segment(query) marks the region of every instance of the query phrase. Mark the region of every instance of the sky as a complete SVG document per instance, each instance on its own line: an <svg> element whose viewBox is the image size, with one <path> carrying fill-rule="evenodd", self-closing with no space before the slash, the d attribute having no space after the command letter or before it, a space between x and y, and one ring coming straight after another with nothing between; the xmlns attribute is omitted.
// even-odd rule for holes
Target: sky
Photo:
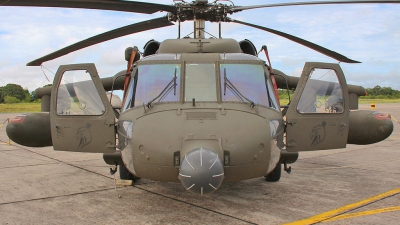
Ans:
<svg viewBox="0 0 400 225"><path fill-rule="evenodd" d="M165 15L165 12L150 14L140 14L99 10L27 7L0 7L0 87L13 82L31 91L52 82L55 73L60 65L82 63L95 63L100 77L109 77L126 68L124 52L127 47L136 46L141 50L148 40L154 39L160 42L165 39L175 39L178 35L178 26L176 25L130 35L92 46L44 63L42 67L27 67L26 63L74 43L109 30ZM282 31L307 40L363 63L357 64L340 63L348 83L371 88L377 85L384 87L391 87L396 90L400 90L400 12L400 4L348 4L342 5L299 6L279 7L249 10L230 15L232 18ZM254 28L232 23L223 23L221 36L238 40L250 39L258 49L267 44L273 68L278 69L291 76L300 76L304 63L308 61L337 63L337 61L289 40ZM233 0L234 4L241 6L290 2L294 1L260 0L253 1ZM182 26L182 37L192 32L193 22L184 22ZM218 37L217 24L206 23L206 31ZM147 1L150 2L171 5L173 0ZM260 58L265 60L264 55L260 54ZM51 82L46 80L47 75Z"/></svg>

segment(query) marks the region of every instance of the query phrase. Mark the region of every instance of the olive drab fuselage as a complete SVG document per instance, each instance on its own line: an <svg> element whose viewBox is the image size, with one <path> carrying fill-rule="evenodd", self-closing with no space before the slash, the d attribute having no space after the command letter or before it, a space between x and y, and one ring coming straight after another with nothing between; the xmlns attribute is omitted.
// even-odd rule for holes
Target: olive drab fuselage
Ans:
<svg viewBox="0 0 400 225"><path fill-rule="evenodd" d="M121 140L122 158L128 170L140 177L166 181L178 181L179 169L187 153L196 148L206 148L214 152L224 167L225 175L225 181L234 181L264 176L274 168L279 161L280 149L276 147L278 136L283 136L283 121L264 62L253 56L241 54L188 54L157 55L138 62L131 75L131 81L119 120L119 124L128 121L132 133L131 138L120 136ZM257 103L253 106L233 95L231 90L226 86L225 77L230 78L231 82L246 96ZM165 96L148 105L149 101L155 98L176 75L178 80L174 82L178 85ZM164 82L153 94L149 94L158 81L150 81L146 80L153 73L162 73L153 75L156 77L165 76ZM119 133L127 133L123 126L119 126ZM140 93L142 86L148 97ZM161 67L151 72L148 71L157 66ZM149 82L144 87L140 82ZM250 86L255 82L260 82L255 86ZM257 101L263 101L259 105Z"/></svg>

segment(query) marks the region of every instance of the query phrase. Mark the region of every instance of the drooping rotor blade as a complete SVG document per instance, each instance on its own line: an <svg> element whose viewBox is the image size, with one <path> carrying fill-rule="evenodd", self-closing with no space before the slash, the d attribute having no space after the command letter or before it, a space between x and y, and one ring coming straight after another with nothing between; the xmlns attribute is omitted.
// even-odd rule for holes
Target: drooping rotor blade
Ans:
<svg viewBox="0 0 400 225"><path fill-rule="evenodd" d="M338 53L330 50L321 46L308 41L292 35L272 29L257 25L244 22L236 20L229 18L228 21L233 22L240 24L245 25L259 29L278 35L305 46L321 53L337 60L341 62L352 63L360 63L360 62L350 59L345 56Z"/></svg>
<svg viewBox="0 0 400 225"><path fill-rule="evenodd" d="M94 36L79 42L71 45L52 53L28 63L27 66L40 66L43 62L51 60L83 48L103 42L127 35L149 30L169 26L174 24L168 20L166 16L154 19L145 21L139 23L133 24L116 29Z"/></svg>
<svg viewBox="0 0 400 225"><path fill-rule="evenodd" d="M172 12L176 12L176 7L172 5L165 5L161 4L151 3L132 1L110 0L0 0L0 6L23 6L46 7L51 7L74 8L96 9L103 10L108 10L128 12L141 13L151 14L160 11Z"/></svg>
<svg viewBox="0 0 400 225"><path fill-rule="evenodd" d="M233 6L227 11L231 13L238 12L244 10L262 8L280 7L285 6L292 6L311 5L332 4L350 4L371 3L400 3L400 0L350 0L346 1L322 1L302 2L281 3L273 4L258 5L250 6Z"/></svg>

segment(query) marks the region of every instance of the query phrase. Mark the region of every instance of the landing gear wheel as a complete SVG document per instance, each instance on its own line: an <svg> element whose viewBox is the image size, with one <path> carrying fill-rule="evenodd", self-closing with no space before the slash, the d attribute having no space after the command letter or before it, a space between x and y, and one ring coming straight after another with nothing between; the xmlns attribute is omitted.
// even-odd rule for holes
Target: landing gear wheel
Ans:
<svg viewBox="0 0 400 225"><path fill-rule="evenodd" d="M134 181L139 178L130 173L128 169L126 168L124 164L120 165L119 164L119 169L120 179L125 180L130 180Z"/></svg>
<svg viewBox="0 0 400 225"><path fill-rule="evenodd" d="M282 168L282 164L280 163L278 163L271 173L270 173L266 176L264 177L266 177L266 181L271 182L276 182L280 180Z"/></svg>

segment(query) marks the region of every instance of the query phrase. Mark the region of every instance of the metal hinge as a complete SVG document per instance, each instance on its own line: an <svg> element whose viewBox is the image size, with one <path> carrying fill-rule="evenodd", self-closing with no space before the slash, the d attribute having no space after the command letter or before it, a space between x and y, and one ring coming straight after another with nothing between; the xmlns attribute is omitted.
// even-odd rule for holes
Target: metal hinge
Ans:
<svg viewBox="0 0 400 225"><path fill-rule="evenodd" d="M286 143L287 148L288 147L292 147L296 145L296 142L294 140L290 140L290 141Z"/></svg>
<svg viewBox="0 0 400 225"><path fill-rule="evenodd" d="M117 146L113 144L111 143L113 142L107 142L106 144L106 148L111 148L115 149Z"/></svg>
<svg viewBox="0 0 400 225"><path fill-rule="evenodd" d="M290 119L292 120L286 120L288 121L285 123L289 124L294 125L298 122L297 121L296 119Z"/></svg>
<svg viewBox="0 0 400 225"><path fill-rule="evenodd" d="M105 121L105 125L110 126L108 127L115 125L115 121L114 120L110 121L112 120L108 121Z"/></svg>

